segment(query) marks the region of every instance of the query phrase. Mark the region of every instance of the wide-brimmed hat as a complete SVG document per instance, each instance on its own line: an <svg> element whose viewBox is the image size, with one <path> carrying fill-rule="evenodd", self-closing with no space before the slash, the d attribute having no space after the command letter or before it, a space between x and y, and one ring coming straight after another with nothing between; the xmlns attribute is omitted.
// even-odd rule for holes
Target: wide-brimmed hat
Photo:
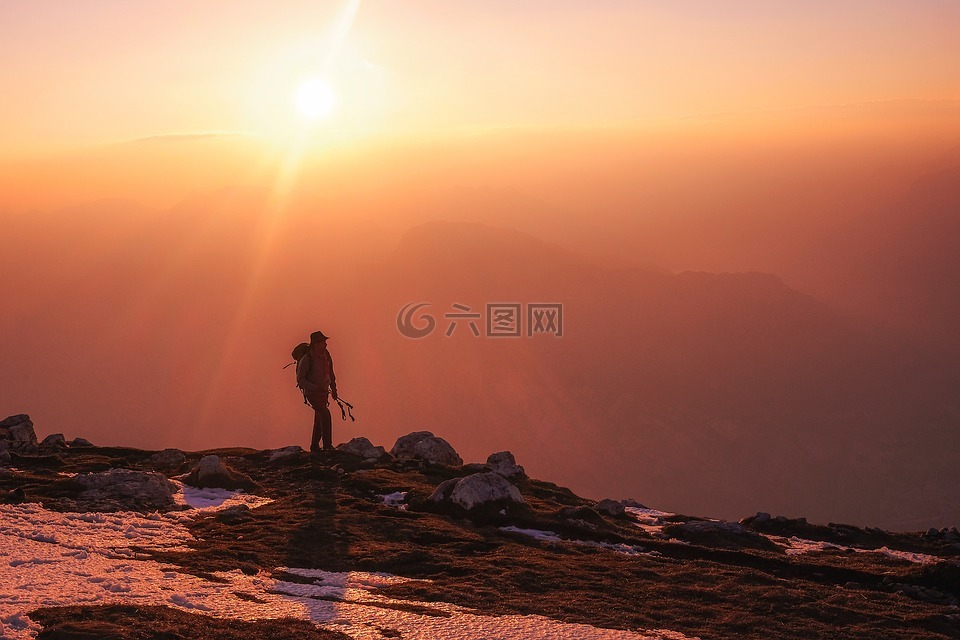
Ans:
<svg viewBox="0 0 960 640"><path fill-rule="evenodd" d="M320 340L326 340L330 339L320 331L316 331L310 334L310 343L318 342Z"/></svg>

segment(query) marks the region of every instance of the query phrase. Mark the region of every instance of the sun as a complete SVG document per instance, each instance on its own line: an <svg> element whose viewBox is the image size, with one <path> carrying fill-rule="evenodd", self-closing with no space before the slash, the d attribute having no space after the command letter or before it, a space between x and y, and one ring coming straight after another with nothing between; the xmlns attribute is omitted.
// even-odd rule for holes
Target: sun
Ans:
<svg viewBox="0 0 960 640"><path fill-rule="evenodd" d="M303 81L296 90L295 101L296 109L303 118L309 121L315 121L327 117L333 112L336 101L336 96L331 86L322 78L314 77Z"/></svg>

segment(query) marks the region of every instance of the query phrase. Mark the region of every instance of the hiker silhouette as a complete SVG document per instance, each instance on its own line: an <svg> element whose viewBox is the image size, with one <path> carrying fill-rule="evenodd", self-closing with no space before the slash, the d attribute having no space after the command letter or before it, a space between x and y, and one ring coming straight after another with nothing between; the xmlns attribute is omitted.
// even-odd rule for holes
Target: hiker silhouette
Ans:
<svg viewBox="0 0 960 640"><path fill-rule="evenodd" d="M303 393L305 400L314 409L314 421L310 447L311 452L319 451L322 439L322 450L333 450L332 439L332 418L328 407L330 394L334 400L339 400L332 358L327 348L328 337L319 331L310 334L309 350L297 361L297 384Z"/></svg>

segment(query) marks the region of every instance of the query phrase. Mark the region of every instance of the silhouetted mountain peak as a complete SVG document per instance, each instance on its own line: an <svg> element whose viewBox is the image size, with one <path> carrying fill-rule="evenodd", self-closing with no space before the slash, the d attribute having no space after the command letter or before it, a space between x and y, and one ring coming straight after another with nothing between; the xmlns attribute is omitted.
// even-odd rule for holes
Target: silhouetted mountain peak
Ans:
<svg viewBox="0 0 960 640"><path fill-rule="evenodd" d="M547 272L568 272L593 268L591 263L584 257L515 229L495 227L473 222L432 221L410 229L403 237L388 262L398 266L415 266L421 269L452 271L478 270L489 275L500 273L513 273L531 275Z"/></svg>

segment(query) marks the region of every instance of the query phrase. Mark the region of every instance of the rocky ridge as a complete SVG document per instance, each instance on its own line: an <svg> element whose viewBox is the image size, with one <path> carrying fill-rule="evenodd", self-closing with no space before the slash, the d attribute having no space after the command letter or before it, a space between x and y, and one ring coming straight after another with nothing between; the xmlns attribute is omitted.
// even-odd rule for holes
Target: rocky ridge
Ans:
<svg viewBox="0 0 960 640"><path fill-rule="evenodd" d="M155 451L86 445L50 437L38 443L28 416L19 415L0 421L1 487L9 503L38 503L48 510L74 512L168 512L186 508L174 498L183 483L246 490L273 500L253 509L243 506L198 518L189 526L194 538L189 551L144 551L145 555L200 577L224 570L275 574L290 566L339 571L372 571L425 579L382 588L390 597L455 603L491 615L532 614L615 629L670 628L691 638L948 638L960 636L960 535L955 528L903 534L836 524L821 525L761 513L732 523L661 511L632 500L588 500L556 485L529 478L508 451L492 454L486 463L465 464L449 443L427 431L401 437L390 452L359 437L333 451L312 455L295 446L265 451L236 448L201 452ZM137 613L108 607L72 607L34 612L30 618L50 621L45 638L81 637L56 631L90 624L111 625L120 638L142 637L123 630L125 616L181 619L189 614L175 609Z"/></svg>

